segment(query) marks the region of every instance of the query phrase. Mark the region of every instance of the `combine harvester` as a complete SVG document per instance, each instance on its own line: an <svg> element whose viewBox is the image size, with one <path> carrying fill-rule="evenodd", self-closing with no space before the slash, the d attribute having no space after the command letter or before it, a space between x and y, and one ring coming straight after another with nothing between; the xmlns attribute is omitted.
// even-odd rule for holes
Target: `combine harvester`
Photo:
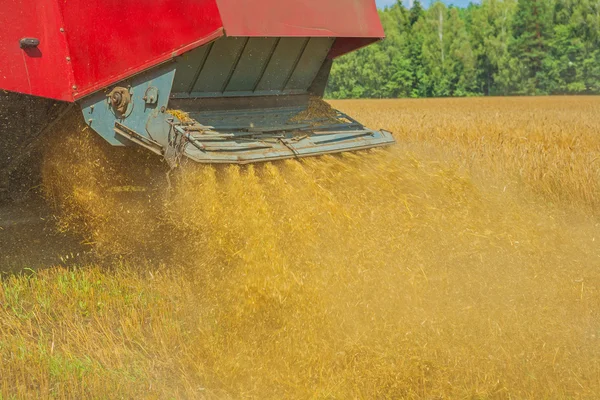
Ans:
<svg viewBox="0 0 600 400"><path fill-rule="evenodd" d="M392 144L394 140L389 132L369 130L349 116L333 110L324 115L310 115L309 105L323 96L333 59L382 39L384 34L373 0L59 0L0 0L0 100L0 178L18 164L21 155L51 125L61 124L61 116L74 105L80 108L85 122L113 146L139 145L163 157L174 167L184 157L200 163L251 163L363 149Z"/></svg>

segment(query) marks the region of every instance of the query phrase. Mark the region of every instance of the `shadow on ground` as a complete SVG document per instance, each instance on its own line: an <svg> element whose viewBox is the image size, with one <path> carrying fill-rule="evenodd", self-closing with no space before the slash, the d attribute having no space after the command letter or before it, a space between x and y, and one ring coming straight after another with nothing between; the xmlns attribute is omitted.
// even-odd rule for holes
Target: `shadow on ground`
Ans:
<svg viewBox="0 0 600 400"><path fill-rule="evenodd" d="M60 233L57 229L51 210L41 199L34 198L23 202L0 201L0 273L14 273L27 269L38 269L61 265L71 265L82 261L89 256L90 248L82 243L82 237Z"/></svg>

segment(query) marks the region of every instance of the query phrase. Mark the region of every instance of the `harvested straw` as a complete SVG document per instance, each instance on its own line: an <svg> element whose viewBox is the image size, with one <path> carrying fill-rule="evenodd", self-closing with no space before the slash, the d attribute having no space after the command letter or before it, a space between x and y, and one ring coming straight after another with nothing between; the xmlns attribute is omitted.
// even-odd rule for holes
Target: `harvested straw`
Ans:
<svg viewBox="0 0 600 400"><path fill-rule="evenodd" d="M82 233L101 253L123 255L137 252L144 253L155 246L160 237L158 227L148 230L157 220L156 205L162 201L161 189L165 187L162 161L150 153L134 147L114 147L105 142L82 121L80 112L75 111L45 136L45 155L42 169L44 194L57 208L61 230Z"/></svg>
<svg viewBox="0 0 600 400"><path fill-rule="evenodd" d="M310 96L307 109L292 117L289 122L294 123L310 122L314 124L332 123L336 123L340 122L336 118L337 112L329 104L319 97Z"/></svg>

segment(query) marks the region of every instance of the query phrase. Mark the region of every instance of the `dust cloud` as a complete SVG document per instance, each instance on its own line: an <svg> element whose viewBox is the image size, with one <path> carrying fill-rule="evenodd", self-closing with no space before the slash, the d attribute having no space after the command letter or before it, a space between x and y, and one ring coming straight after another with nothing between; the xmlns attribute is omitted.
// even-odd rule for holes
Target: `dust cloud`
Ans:
<svg viewBox="0 0 600 400"><path fill-rule="evenodd" d="M393 148L251 166L207 166L188 164L170 174L170 188L165 177L167 166L137 150L110 149L79 125L59 146L49 146L44 168L44 191L61 212L62 229L81 231L101 254L121 257L128 268L159 268L181 271L186 280L173 306L180 328L163 342L176 344L178 357L171 369L171 384L186 388L182 393L209 397L298 398L362 398L529 397L591 395L599 383L598 306L599 228L592 218L570 213L497 179L475 179L450 156L443 159L426 148L399 144Z"/></svg>

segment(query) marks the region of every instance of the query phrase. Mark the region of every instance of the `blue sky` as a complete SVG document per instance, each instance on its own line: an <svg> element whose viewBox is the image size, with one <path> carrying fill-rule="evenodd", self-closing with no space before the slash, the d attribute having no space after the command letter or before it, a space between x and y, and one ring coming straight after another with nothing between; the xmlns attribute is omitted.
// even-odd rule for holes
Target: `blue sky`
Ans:
<svg viewBox="0 0 600 400"><path fill-rule="evenodd" d="M470 0L441 0L447 4L452 4L461 7L465 7L469 4ZM387 5L393 5L397 0L375 0L379 8L383 8ZM421 0L421 2L424 6L428 6L430 2L433 2L433 0ZM404 0L404 4L408 6L409 0ZM473 0L474 3L479 3L481 0Z"/></svg>

